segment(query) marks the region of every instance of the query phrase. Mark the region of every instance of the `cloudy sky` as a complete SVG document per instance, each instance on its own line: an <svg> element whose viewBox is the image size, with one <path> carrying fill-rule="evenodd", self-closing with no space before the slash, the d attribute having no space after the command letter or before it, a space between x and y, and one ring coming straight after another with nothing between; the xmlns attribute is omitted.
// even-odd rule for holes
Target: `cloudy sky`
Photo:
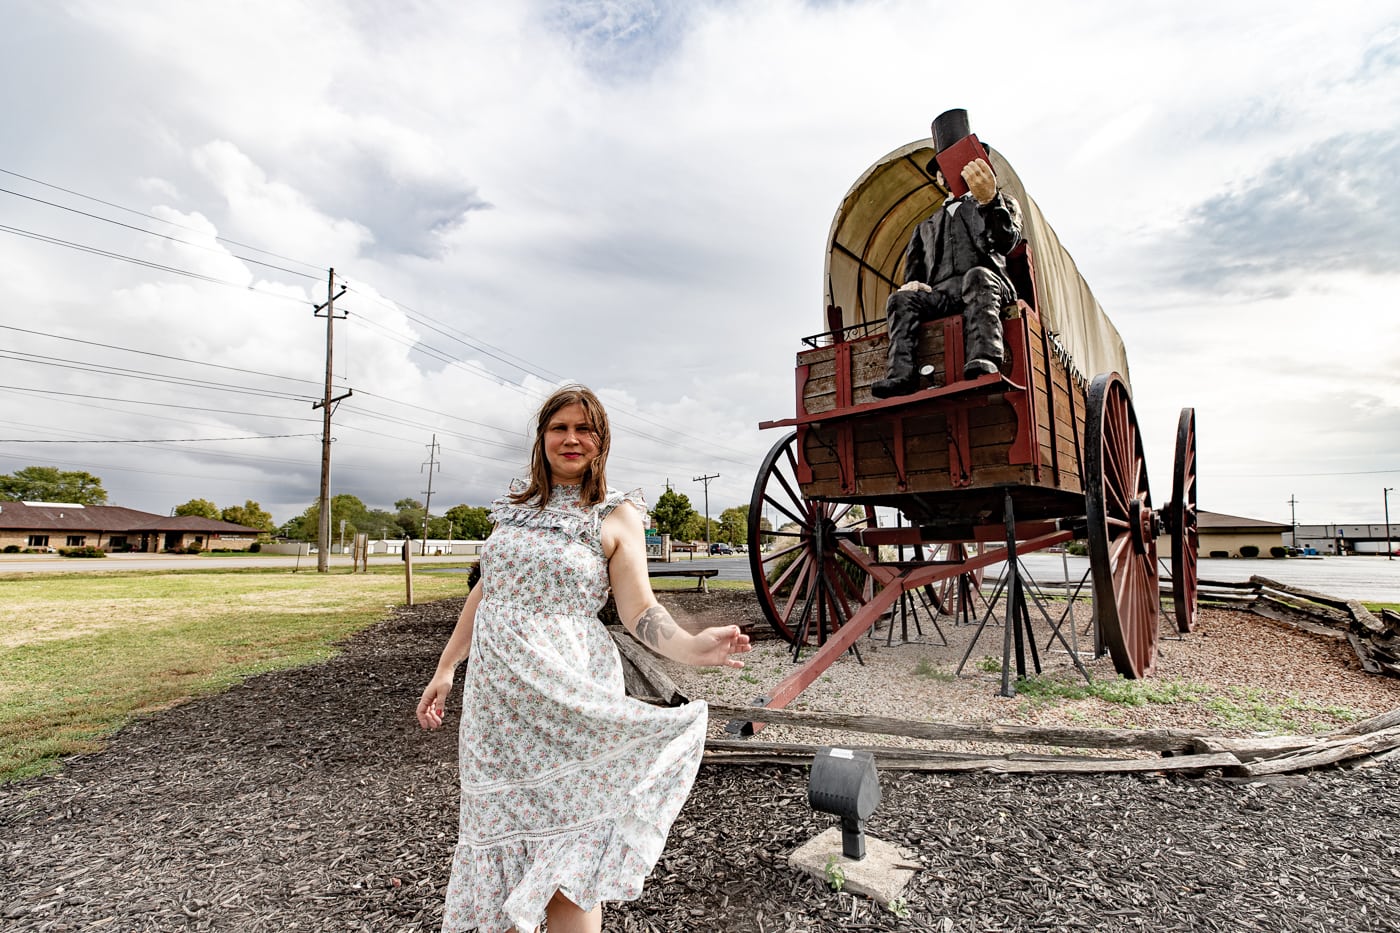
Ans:
<svg viewBox="0 0 1400 933"><path fill-rule="evenodd" d="M1307 523L1381 521L1383 488L1400 480L1400 2L949 3L896 0L339 0L5 0L0 166L0 473L37 463L99 474L113 503L162 513L196 496L224 506L255 498L282 523L316 499L326 326L312 308L326 299L327 268L337 275L336 394L333 488L379 508L426 491L431 438L437 436L433 507L487 503L523 467L527 420L543 394L563 379L591 384L611 407L616 435L610 482L658 496L667 480L701 509L708 474L710 513L748 500L760 458L779 437L756 424L792 415L793 358L801 337L821 329L823 255L834 208L862 171L888 151L925 136L931 116L955 106L1012 162L1124 337L1156 501L1168 497L1177 411L1197 408L1202 508L1266 519Z"/></svg>

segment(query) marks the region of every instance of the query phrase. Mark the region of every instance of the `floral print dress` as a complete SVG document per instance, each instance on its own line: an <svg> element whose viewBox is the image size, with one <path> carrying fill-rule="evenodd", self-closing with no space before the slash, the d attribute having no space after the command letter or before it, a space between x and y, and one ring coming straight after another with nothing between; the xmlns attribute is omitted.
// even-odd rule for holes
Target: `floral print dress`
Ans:
<svg viewBox="0 0 1400 933"><path fill-rule="evenodd" d="M478 607L463 688L463 711L459 739L461 789L459 837L446 898L443 931L529 931L543 921L545 906L558 890L585 911L605 900L634 900L659 857L670 828L694 782L705 740L708 710L702 701L675 708L656 708L626 697L618 650L597 615L610 591L600 532L603 519L624 500L646 512L640 491L624 494L611 490L599 506L581 507L579 486L556 486L544 510L499 499L492 506L496 526L481 554L483 597Z"/></svg>

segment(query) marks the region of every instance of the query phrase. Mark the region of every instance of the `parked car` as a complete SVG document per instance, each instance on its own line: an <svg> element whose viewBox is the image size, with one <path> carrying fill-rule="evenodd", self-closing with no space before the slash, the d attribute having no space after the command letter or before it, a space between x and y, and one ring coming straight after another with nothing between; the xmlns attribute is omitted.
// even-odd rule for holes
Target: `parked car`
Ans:
<svg viewBox="0 0 1400 933"><path fill-rule="evenodd" d="M727 543L712 543L710 547L710 555L732 555L735 553L733 547Z"/></svg>

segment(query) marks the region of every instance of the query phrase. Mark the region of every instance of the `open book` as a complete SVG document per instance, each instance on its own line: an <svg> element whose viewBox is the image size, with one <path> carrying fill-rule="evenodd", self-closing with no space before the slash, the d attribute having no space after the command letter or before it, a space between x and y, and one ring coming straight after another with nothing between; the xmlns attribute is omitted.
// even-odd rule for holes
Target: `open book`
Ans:
<svg viewBox="0 0 1400 933"><path fill-rule="evenodd" d="M975 134L971 134L936 154L936 160L948 186L952 197L959 197L969 191L968 187L961 174L964 167L979 158L990 162L986 151Z"/></svg>

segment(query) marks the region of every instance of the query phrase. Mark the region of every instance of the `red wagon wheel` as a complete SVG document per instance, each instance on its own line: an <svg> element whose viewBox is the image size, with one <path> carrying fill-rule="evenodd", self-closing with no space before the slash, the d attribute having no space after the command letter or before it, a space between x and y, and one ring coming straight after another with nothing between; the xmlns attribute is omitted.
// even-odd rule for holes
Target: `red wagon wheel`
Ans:
<svg viewBox="0 0 1400 933"><path fill-rule="evenodd" d="M1085 447L1085 480L1089 553L1093 582L1095 616L1117 671L1128 679L1150 675L1154 667L1159 623L1159 603L1156 543L1158 521L1152 510L1142 442L1126 384L1116 373L1099 375L1090 387L1086 408Z"/></svg>
<svg viewBox="0 0 1400 933"><path fill-rule="evenodd" d="M869 575L863 568L861 550L845 539L847 531L873 524L875 518L849 504L815 501L803 497L796 479L796 432L775 443L758 472L748 515L749 558L759 605L772 627L790 643L821 643L870 599ZM761 527L766 519L772 523L769 529Z"/></svg>
<svg viewBox="0 0 1400 933"><path fill-rule="evenodd" d="M1174 608L1179 631L1185 633L1195 630L1198 620L1198 570L1199 540L1197 524L1197 488L1195 418L1193 408L1183 408L1179 418L1174 461L1172 499L1163 518L1171 536L1172 582Z"/></svg>

